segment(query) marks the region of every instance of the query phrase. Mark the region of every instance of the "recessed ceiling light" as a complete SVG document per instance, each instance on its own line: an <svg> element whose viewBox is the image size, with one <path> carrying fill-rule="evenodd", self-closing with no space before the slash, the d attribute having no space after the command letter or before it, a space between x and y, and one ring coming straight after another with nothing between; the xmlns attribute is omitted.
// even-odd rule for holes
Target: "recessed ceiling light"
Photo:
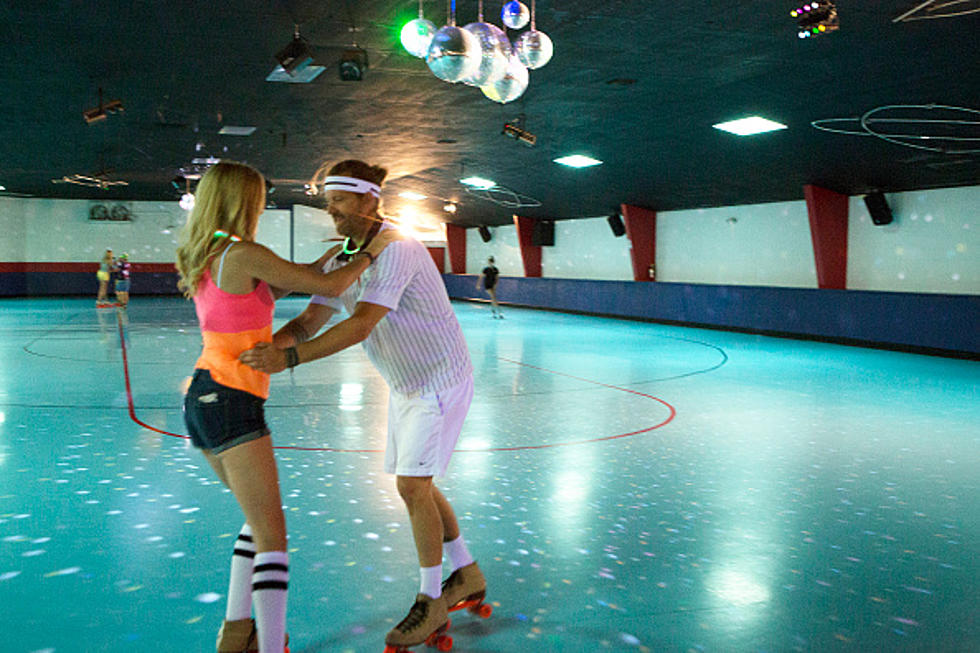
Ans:
<svg viewBox="0 0 980 653"><path fill-rule="evenodd" d="M226 125L221 128L218 133L224 135L249 136L257 129L253 126L228 126Z"/></svg>
<svg viewBox="0 0 980 653"><path fill-rule="evenodd" d="M554 159L554 162L571 167L577 168L588 167L601 164L604 162L584 155L576 154Z"/></svg>
<svg viewBox="0 0 980 653"><path fill-rule="evenodd" d="M495 181L475 176L460 179L460 183L479 189L489 189L494 187L497 185Z"/></svg>
<svg viewBox="0 0 980 653"><path fill-rule="evenodd" d="M746 118L720 123L713 125L714 128L742 136L751 135L788 128L786 125L763 118L759 116L751 116Z"/></svg>
<svg viewBox="0 0 980 653"><path fill-rule="evenodd" d="M400 197L412 200L423 200L427 198L426 195L411 191L406 191L399 193Z"/></svg>

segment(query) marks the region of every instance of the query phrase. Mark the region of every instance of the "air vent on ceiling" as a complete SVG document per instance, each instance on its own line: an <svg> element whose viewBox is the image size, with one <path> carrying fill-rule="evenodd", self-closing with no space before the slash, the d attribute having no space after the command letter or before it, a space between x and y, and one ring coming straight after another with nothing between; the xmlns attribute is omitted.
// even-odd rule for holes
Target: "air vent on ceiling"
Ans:
<svg viewBox="0 0 980 653"><path fill-rule="evenodd" d="M295 83L309 83L325 70L325 66L309 65L292 75L286 72L282 66L277 65L267 77L265 81L272 82Z"/></svg>

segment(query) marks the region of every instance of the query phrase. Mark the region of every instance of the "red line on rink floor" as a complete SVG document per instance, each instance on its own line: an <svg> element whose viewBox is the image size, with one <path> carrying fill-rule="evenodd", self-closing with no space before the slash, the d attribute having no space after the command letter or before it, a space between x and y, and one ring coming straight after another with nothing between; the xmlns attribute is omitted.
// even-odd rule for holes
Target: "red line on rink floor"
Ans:
<svg viewBox="0 0 980 653"><path fill-rule="evenodd" d="M505 358L499 360L544 372L623 392L629 393L655 401L666 407L670 413L666 419L652 426L630 432L576 441L506 447L497 447L482 449L458 449L455 451L465 453L518 451L572 446L625 438L649 432L664 426L673 420L676 415L676 410L672 405L662 399L645 393L552 370ZM137 417L132 394L124 327L120 312L117 316L129 417L140 426L163 435L189 440L189 436L169 432L147 424ZM355 453L382 453L380 449L348 449L325 447L308 447L281 445L273 448L283 450L330 452Z"/></svg>

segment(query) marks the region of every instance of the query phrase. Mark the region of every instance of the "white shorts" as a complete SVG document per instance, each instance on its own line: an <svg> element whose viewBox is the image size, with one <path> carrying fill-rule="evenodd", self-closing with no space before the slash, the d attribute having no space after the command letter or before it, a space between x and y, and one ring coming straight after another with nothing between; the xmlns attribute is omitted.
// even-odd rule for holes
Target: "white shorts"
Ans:
<svg viewBox="0 0 980 653"><path fill-rule="evenodd" d="M470 375L465 381L437 393L424 393L407 396L390 391L388 409L388 432L384 466L385 473L407 476L419 477L444 476L456 444L474 393L473 379Z"/></svg>

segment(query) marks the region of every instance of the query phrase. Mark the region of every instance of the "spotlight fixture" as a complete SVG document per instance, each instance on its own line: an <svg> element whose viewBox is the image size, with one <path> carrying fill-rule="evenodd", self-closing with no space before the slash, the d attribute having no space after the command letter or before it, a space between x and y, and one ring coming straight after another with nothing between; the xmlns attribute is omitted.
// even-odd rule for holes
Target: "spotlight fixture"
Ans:
<svg viewBox="0 0 980 653"><path fill-rule="evenodd" d="M341 81L362 81L364 72L368 67L367 51L356 47L347 50L343 53L339 62L339 73Z"/></svg>
<svg viewBox="0 0 980 653"><path fill-rule="evenodd" d="M112 100L108 102L103 102L103 91L100 87L98 91L99 99L99 106L89 109L83 111L83 118L88 125L106 119L109 114L123 112L124 108L121 100Z"/></svg>
<svg viewBox="0 0 980 653"><path fill-rule="evenodd" d="M313 56L306 41L300 36L298 25L296 25L293 40L277 53L275 57L286 73L292 76L301 72L313 62Z"/></svg>
<svg viewBox="0 0 980 653"><path fill-rule="evenodd" d="M536 136L533 134L523 129L515 123L505 123L502 130L502 134L515 139L529 147L533 147L536 142Z"/></svg>
<svg viewBox="0 0 980 653"><path fill-rule="evenodd" d="M828 0L813 0L789 12L790 16L797 21L799 38L804 39L839 30L839 20L835 4Z"/></svg>

